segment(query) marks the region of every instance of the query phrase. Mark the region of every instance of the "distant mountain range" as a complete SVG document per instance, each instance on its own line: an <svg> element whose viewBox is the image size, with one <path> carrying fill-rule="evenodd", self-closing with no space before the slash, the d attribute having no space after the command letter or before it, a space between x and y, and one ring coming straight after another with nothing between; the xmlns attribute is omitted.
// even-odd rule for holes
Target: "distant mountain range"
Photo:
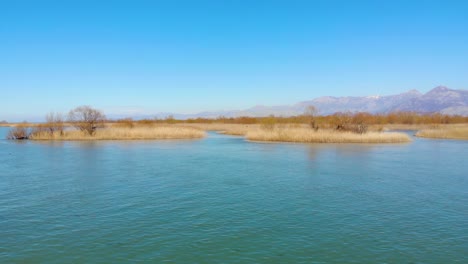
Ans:
<svg viewBox="0 0 468 264"><path fill-rule="evenodd" d="M424 94L416 90L411 90L405 93L395 95L383 96L349 97L321 97L313 100L300 103L295 106L299 109L303 109L309 105L313 105L319 109L322 114L331 114L337 112L349 111L354 112L385 113L400 111L411 111L421 113L436 113L468 115L468 90L454 90L443 86L439 86Z"/></svg>
<svg viewBox="0 0 468 264"><path fill-rule="evenodd" d="M195 114L160 113L150 116L139 116L133 118L154 118L152 117L164 118L170 115L178 119L184 119L201 117L204 118L215 118L220 116L229 117L236 117L243 116L258 117L271 115L280 116L290 116L303 114L306 108L311 105L315 106L321 115L326 115L338 112L345 112L349 111L353 112L386 113L398 111L411 111L421 113L440 113L452 115L461 115L468 116L468 90L455 90L442 86L438 86L424 94L416 90L411 90L401 94L385 96L345 97L335 97L329 96L321 97L308 101L299 102L293 105L267 106L257 106L243 110L225 111L202 112Z"/></svg>

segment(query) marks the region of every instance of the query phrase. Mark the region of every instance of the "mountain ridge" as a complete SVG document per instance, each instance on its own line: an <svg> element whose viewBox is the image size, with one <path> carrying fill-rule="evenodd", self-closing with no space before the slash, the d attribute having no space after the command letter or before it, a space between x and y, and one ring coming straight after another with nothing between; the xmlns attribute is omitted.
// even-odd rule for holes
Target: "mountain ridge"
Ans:
<svg viewBox="0 0 468 264"><path fill-rule="evenodd" d="M199 118L236 117L244 116L255 117L259 117L272 115L279 116L290 116L303 114L306 108L312 105L317 108L320 115L327 115L339 112L366 112L374 114L382 113L383 114L398 111L408 111L422 113L437 113L468 116L468 90L459 90L451 89L445 86L438 86L425 93L422 93L415 89L410 90L399 94L382 96L377 95L361 96L345 96L341 97L329 96L323 96L310 100L302 101L292 105L280 105L272 106L258 105L242 110L207 111L194 114L160 113L153 115L146 115L133 118L164 118L170 115L178 119Z"/></svg>

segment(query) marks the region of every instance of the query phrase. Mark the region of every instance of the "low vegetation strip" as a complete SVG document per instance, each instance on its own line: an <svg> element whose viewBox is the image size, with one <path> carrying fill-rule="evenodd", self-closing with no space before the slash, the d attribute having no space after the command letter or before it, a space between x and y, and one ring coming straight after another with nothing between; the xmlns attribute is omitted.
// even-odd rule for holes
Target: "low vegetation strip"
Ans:
<svg viewBox="0 0 468 264"><path fill-rule="evenodd" d="M154 127L120 128L112 127L97 129L93 135L89 135L88 133L78 130L66 130L61 133L58 131L51 133L47 131L40 131L32 133L28 138L32 140L145 140L168 139L190 139L203 138L206 134L203 130L187 127L156 126Z"/></svg>
<svg viewBox="0 0 468 264"><path fill-rule="evenodd" d="M207 131L216 131L222 134L230 135L243 136L250 130L259 128L261 126L254 124L249 125L243 124L183 124L184 126L188 126Z"/></svg>
<svg viewBox="0 0 468 264"><path fill-rule="evenodd" d="M32 124L25 122L16 125L9 131L7 138L13 140L121 140L148 139L188 139L205 137L206 131L217 131L223 134L245 136L248 140L262 141L321 143L395 143L412 141L405 133L385 133L381 131L398 129L421 130L417 135L421 137L468 139L468 132L466 128L468 117L443 115L439 114L420 114L408 112L401 112L385 114L354 113L348 112L324 116L318 115L318 110L313 105L306 108L303 115L287 117L276 117L272 115L267 117L205 118L178 120L171 116L161 119L152 119L134 120L130 118L115 120L108 120L103 112L90 106L79 106L69 111L68 115L52 112L46 115L44 123Z"/></svg>
<svg viewBox="0 0 468 264"><path fill-rule="evenodd" d="M420 137L429 138L451 139L463 139L468 140L468 127L464 126L465 127L453 127L442 129L425 129L421 130L416 133L416 136Z"/></svg>
<svg viewBox="0 0 468 264"><path fill-rule="evenodd" d="M398 133L394 132L390 133L380 132L368 132L363 134L359 134L350 132L344 132L332 130L324 130L314 131L310 129L300 128L290 128L280 129L276 128L271 130L259 129L247 132L246 137L248 140L257 141L288 142L315 143L402 143L412 141L406 133Z"/></svg>

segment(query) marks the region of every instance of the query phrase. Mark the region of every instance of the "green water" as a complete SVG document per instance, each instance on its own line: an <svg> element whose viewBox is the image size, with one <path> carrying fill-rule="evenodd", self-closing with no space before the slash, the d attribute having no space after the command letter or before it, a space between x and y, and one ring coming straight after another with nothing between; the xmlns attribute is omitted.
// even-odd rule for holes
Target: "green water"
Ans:
<svg viewBox="0 0 468 264"><path fill-rule="evenodd" d="M414 139L413 143L396 145L272 144L251 143L239 138L210 133L206 139L181 141L85 142L16 142L0 140L0 263L234 263L468 263L468 141ZM0 137L4 138L7 129L0 128Z"/></svg>

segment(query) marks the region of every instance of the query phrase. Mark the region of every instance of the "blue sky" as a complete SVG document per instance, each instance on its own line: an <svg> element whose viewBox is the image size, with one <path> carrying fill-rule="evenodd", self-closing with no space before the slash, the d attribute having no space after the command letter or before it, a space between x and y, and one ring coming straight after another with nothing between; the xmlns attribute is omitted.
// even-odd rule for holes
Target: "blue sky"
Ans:
<svg viewBox="0 0 468 264"><path fill-rule="evenodd" d="M50 111L66 112L75 106L89 104L110 113L131 114L165 112L192 113L208 110L244 109L258 104L269 105L291 104L325 95L339 96L382 95L398 93L411 89L417 89L423 92L442 84L457 89L468 89L468 1L273 1L202 1L14 1L0 0L0 120L19 120L40 118Z"/></svg>

